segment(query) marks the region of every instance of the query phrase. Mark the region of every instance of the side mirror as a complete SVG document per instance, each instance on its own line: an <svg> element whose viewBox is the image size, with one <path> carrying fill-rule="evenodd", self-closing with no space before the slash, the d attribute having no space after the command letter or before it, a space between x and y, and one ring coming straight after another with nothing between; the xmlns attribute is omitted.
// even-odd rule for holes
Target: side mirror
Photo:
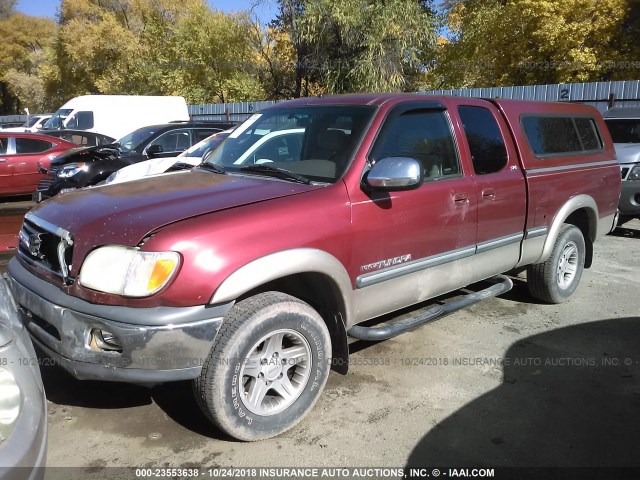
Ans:
<svg viewBox="0 0 640 480"><path fill-rule="evenodd" d="M376 162L368 173L365 179L365 183L370 187L378 190L393 191L406 190L419 187L423 182L423 172L422 165L416 160L412 158L402 157L387 157Z"/></svg>
<svg viewBox="0 0 640 480"><path fill-rule="evenodd" d="M163 152L163 150L162 146L158 144L154 144L154 145L149 146L146 151L148 157L150 157L150 158Z"/></svg>

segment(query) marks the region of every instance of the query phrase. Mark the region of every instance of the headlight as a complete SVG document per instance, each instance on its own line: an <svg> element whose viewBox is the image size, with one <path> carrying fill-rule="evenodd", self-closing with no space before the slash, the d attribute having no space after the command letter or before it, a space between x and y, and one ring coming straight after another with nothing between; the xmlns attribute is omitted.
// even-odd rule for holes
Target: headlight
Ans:
<svg viewBox="0 0 640 480"><path fill-rule="evenodd" d="M61 178L69 178L81 172L85 172L89 169L85 163L72 163L67 165L58 171L57 176Z"/></svg>
<svg viewBox="0 0 640 480"><path fill-rule="evenodd" d="M8 370L4 368L0 368L0 442L9 437L13 429L20 412L21 404L21 391L12 373Z"/></svg>
<svg viewBox="0 0 640 480"><path fill-rule="evenodd" d="M629 181L639 181L640 179L640 165L636 165L631 171L628 176L627 179Z"/></svg>
<svg viewBox="0 0 640 480"><path fill-rule="evenodd" d="M145 252L135 248L120 246L106 246L97 249L90 253L85 260L80 271L79 281L85 287L99 291L131 297L144 297L152 295L164 287L169 281L177 269L180 258L177 252Z"/></svg>

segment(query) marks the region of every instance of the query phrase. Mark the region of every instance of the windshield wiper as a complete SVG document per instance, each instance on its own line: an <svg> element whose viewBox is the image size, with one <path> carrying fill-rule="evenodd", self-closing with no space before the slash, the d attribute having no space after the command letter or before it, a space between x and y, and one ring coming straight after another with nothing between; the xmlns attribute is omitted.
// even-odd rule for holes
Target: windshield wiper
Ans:
<svg viewBox="0 0 640 480"><path fill-rule="evenodd" d="M288 170L267 165L268 164L260 164L258 165L252 165L241 168L242 171L257 173L263 174L267 176L273 176L278 178L308 185L312 183L309 179L301 175L292 172Z"/></svg>
<svg viewBox="0 0 640 480"><path fill-rule="evenodd" d="M201 169L220 174L226 174L226 170L222 167L216 164L205 162L204 162L194 167Z"/></svg>

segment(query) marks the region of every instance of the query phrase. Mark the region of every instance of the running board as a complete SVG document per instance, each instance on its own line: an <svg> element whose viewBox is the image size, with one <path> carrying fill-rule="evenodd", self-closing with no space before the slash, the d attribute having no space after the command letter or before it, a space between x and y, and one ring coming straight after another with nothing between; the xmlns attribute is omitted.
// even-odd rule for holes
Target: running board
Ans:
<svg viewBox="0 0 640 480"><path fill-rule="evenodd" d="M443 305L437 305L413 317L399 320L385 325L373 327L365 327L357 325L350 328L347 333L350 336L360 340L371 341L379 341L389 339L428 323L434 321L454 312L478 303L489 298L497 296L510 291L513 287L513 283L511 279L503 275L499 275L487 280L496 284L481 291L468 294L462 298Z"/></svg>

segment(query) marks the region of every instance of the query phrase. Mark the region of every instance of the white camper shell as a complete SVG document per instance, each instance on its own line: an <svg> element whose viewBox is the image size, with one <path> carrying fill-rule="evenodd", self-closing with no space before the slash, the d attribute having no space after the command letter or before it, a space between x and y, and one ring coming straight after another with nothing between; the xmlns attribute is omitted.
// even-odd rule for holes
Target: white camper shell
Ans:
<svg viewBox="0 0 640 480"><path fill-rule="evenodd" d="M74 98L63 105L45 124L45 129L62 129L84 130L109 136L117 139L139 128L150 125L166 123L174 121L186 121L190 119L186 102L184 98L179 96L146 96L124 95L87 95Z"/></svg>

